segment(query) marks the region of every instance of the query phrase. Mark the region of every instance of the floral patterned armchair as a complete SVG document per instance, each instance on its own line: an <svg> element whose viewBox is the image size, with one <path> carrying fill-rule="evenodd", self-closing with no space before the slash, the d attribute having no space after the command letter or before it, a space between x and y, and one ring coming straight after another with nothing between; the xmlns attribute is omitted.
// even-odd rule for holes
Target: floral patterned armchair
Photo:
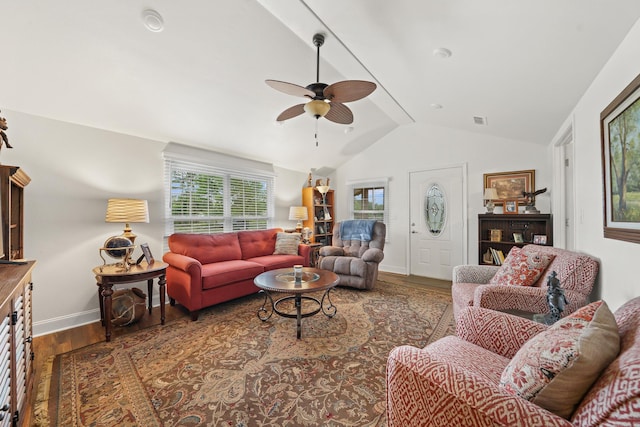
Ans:
<svg viewBox="0 0 640 427"><path fill-rule="evenodd" d="M518 286L499 284L489 284L501 267L489 265L462 265L454 267L453 274L452 292L454 315L455 319L465 306L474 306L488 308L500 311L507 311L512 310L533 313L545 314L549 312L546 281L551 271L556 271L560 284L564 291L568 303L560 315L565 316L588 303L597 275L599 267L599 263L597 259L589 255L553 247L536 245L527 245L522 248L523 252L534 252L554 256L552 261L532 286Z"/></svg>
<svg viewBox="0 0 640 427"><path fill-rule="evenodd" d="M477 307L468 307L461 311L457 323L456 336L447 336L421 349L409 346L401 346L392 350L387 360L387 419L389 427L432 426L633 426L640 424L640 296L622 305L613 316L609 310L610 321L619 344L610 361L594 374L594 381L578 398L571 415L564 418L520 396L509 393L499 385L506 366L518 356L518 351L526 342L552 328L521 317ZM599 353L599 340L594 352Z"/></svg>

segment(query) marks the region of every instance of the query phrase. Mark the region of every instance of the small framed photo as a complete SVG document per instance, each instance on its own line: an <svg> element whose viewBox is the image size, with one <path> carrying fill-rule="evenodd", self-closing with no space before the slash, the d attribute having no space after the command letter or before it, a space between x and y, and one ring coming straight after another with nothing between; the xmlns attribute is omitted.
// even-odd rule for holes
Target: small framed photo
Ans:
<svg viewBox="0 0 640 427"><path fill-rule="evenodd" d="M500 229L490 229L490 241L493 242L498 242L502 241L502 230Z"/></svg>
<svg viewBox="0 0 640 427"><path fill-rule="evenodd" d="M514 242L517 243L524 243L524 241L522 233L518 233L513 233Z"/></svg>
<svg viewBox="0 0 640 427"><path fill-rule="evenodd" d="M316 226L318 227L318 234L325 234L325 230L324 226L320 225Z"/></svg>
<svg viewBox="0 0 640 427"><path fill-rule="evenodd" d="M154 259L152 255L149 247L147 243L144 243L140 245L142 251L145 259L148 265L152 265L154 263Z"/></svg>
<svg viewBox="0 0 640 427"><path fill-rule="evenodd" d="M518 212L518 201L516 200L505 200L504 205L504 213L507 214L517 214Z"/></svg>
<svg viewBox="0 0 640 427"><path fill-rule="evenodd" d="M533 242L534 244L545 245L547 244L547 236L545 235L534 235L533 238Z"/></svg>

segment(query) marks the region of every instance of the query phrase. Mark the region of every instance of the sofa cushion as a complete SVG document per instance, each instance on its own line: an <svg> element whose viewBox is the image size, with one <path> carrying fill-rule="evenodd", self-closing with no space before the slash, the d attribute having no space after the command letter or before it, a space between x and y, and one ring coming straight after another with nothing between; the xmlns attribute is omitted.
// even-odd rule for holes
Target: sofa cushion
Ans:
<svg viewBox="0 0 640 427"><path fill-rule="evenodd" d="M252 280L258 275L265 271L265 267L252 261L240 260L230 260L203 265L202 270L202 289L210 289L246 280Z"/></svg>
<svg viewBox="0 0 640 427"><path fill-rule="evenodd" d="M512 247L500 268L492 278L489 283L493 285L507 285L530 286L534 284L553 259L554 255L531 251L526 252L517 247Z"/></svg>
<svg viewBox="0 0 640 427"><path fill-rule="evenodd" d="M195 234L177 233L170 236L168 240L169 248L171 252L187 256L196 259L202 264L241 259L242 255L237 233L203 234Z"/></svg>
<svg viewBox="0 0 640 427"><path fill-rule="evenodd" d="M278 232L276 238L275 249L273 253L275 255L298 255L298 247L300 243L301 239L301 233L292 233Z"/></svg>
<svg viewBox="0 0 640 427"><path fill-rule="evenodd" d="M620 342L616 320L604 301L597 301L581 308L553 325L524 344L507 366L501 376L500 387L510 393L526 399L558 415L568 419L581 399L601 373L613 360L619 352Z"/></svg>
<svg viewBox="0 0 640 427"><path fill-rule="evenodd" d="M304 265L305 260L303 256L297 255L270 255L266 256L253 258L247 260L261 265L267 270L272 270L280 268L292 268L292 266L297 264Z"/></svg>
<svg viewBox="0 0 640 427"><path fill-rule="evenodd" d="M274 253L277 233L282 231L282 229L275 228L277 229L239 231L238 236L242 253L242 259L248 259L267 255L271 255Z"/></svg>

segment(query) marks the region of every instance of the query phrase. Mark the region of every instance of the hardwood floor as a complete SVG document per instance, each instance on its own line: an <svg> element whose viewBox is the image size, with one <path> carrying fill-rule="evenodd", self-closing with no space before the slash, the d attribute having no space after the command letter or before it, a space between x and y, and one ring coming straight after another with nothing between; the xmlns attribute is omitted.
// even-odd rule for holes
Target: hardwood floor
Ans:
<svg viewBox="0 0 640 427"><path fill-rule="evenodd" d="M51 356L64 353L96 343L104 341L105 337L105 332L100 322L95 322L74 328L36 337L33 339L34 363L34 381L30 401L21 417L23 426L32 426L33 414L33 408L37 394L38 386L42 380L44 363ZM408 284L414 286L426 287L445 292L450 292L451 286L451 281L434 279L418 276L408 276L391 273L379 272L379 280L386 282ZM160 323L160 311L158 307L154 307L151 315L146 314L139 322L133 325L124 327L116 327L112 329L112 340L117 340L119 337ZM190 316L188 312L179 305L171 306L167 304L166 309L166 322Z"/></svg>

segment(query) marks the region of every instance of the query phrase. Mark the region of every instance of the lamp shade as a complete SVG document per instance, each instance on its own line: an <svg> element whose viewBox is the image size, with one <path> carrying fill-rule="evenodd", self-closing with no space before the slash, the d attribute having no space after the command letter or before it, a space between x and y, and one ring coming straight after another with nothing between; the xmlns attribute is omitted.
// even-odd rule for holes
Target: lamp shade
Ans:
<svg viewBox="0 0 640 427"><path fill-rule="evenodd" d="M148 223L149 221L148 205L147 200L119 198L114 198L108 200L105 222L130 223Z"/></svg>
<svg viewBox="0 0 640 427"><path fill-rule="evenodd" d="M296 220L294 221L307 220L308 218L308 211L306 207L302 206L291 206L289 212L289 220Z"/></svg>
<svg viewBox="0 0 640 427"><path fill-rule="evenodd" d="M330 109L330 105L326 102L321 100L312 100L304 105L304 111L317 118L323 117L327 114Z"/></svg>
<svg viewBox="0 0 640 427"><path fill-rule="evenodd" d="M323 185L321 186L316 186L316 188L320 193L324 195L325 194L329 191L330 187L327 185Z"/></svg>
<svg viewBox="0 0 640 427"><path fill-rule="evenodd" d="M494 188L485 188L484 192L484 196L483 199L486 200L497 200L498 198L497 190Z"/></svg>

